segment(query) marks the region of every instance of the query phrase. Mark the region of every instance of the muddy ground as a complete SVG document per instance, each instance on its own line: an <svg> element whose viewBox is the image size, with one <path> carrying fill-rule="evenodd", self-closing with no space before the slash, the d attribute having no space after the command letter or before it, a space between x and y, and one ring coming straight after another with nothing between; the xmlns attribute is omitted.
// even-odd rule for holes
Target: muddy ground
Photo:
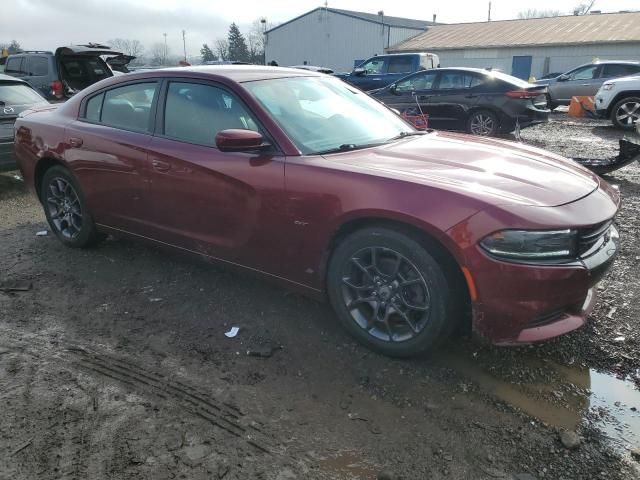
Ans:
<svg viewBox="0 0 640 480"><path fill-rule="evenodd" d="M110 239L95 249L80 251L63 248L52 235L35 236L47 227L39 206L14 173L0 175L0 280L30 290L0 293L0 478L15 479L364 479L636 479L640 470L629 449L640 446L638 423L640 372L640 318L635 300L640 294L640 219L640 165L633 165L607 178L620 187L625 202L618 218L623 248L614 268L599 287L600 301L587 328L540 346L503 349L490 347L468 338L454 338L429 358L400 361L379 356L354 343L339 327L328 306L285 291L253 278L229 272L181 255L124 240ZM604 122L567 120L563 114L555 114L551 123L522 131L523 140L571 156L614 156L621 133ZM580 445L571 451L562 445L558 435L567 429L580 435ZM236 338L224 337L232 325L241 327Z"/></svg>

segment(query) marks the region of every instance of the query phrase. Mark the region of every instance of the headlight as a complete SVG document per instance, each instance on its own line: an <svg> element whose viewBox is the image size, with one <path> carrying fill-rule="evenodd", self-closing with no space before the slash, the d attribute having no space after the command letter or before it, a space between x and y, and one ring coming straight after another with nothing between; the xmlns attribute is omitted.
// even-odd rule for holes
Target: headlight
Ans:
<svg viewBox="0 0 640 480"><path fill-rule="evenodd" d="M602 86L602 90L607 91L611 90L615 85L615 83L606 83Z"/></svg>
<svg viewBox="0 0 640 480"><path fill-rule="evenodd" d="M572 259L577 257L577 234L575 230L565 229L567 230L543 231L515 230L505 230L494 233L483 239L480 243L483 248L494 256L514 260L553 260Z"/></svg>

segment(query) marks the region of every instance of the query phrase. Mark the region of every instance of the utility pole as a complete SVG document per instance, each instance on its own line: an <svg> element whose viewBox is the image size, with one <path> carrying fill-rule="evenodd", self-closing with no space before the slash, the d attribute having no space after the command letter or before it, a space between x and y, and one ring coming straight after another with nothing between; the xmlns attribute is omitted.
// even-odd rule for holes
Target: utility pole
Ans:
<svg viewBox="0 0 640 480"><path fill-rule="evenodd" d="M267 27L267 21L266 17L263 17L259 19L262 26L263 43L262 47L263 51L262 53L263 59L262 64L266 66L266 51L267 37L266 33Z"/></svg>
<svg viewBox="0 0 640 480"><path fill-rule="evenodd" d="M186 36L186 32L183 28L182 32L183 40L183 47L184 57L184 61L187 62L186 45L186 41L185 34Z"/></svg>
<svg viewBox="0 0 640 480"><path fill-rule="evenodd" d="M491 15L492 3L493 2L489 1L488 12L488 22L492 21L491 20Z"/></svg>
<svg viewBox="0 0 640 480"><path fill-rule="evenodd" d="M168 54L167 39L167 33L163 33L164 38L164 42L163 61L163 66L166 66L167 54Z"/></svg>

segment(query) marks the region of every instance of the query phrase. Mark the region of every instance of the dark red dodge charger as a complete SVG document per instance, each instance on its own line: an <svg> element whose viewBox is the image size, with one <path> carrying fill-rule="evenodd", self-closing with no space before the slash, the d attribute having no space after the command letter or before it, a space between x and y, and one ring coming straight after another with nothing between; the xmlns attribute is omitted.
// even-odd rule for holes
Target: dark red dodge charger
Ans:
<svg viewBox="0 0 640 480"><path fill-rule="evenodd" d="M28 111L16 122L16 152L24 178L41 200L52 230L64 244L78 248L94 244L109 234L132 236L256 272L317 297L327 295L339 319L355 337L380 352L402 357L425 351L462 321L470 321L474 331L499 345L541 341L581 327L595 302L594 286L613 261L619 238L613 222L620 202L618 193L602 180L564 157L519 144L449 133L417 131L389 109L341 80L308 71L254 66L217 66L159 70L109 78L86 89L63 105Z"/></svg>

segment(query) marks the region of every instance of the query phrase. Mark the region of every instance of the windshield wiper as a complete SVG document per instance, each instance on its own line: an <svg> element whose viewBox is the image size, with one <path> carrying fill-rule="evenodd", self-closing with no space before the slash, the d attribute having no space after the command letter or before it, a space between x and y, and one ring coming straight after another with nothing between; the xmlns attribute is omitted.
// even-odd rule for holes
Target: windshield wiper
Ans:
<svg viewBox="0 0 640 480"><path fill-rule="evenodd" d="M368 144L343 144L338 147L317 152L313 154L320 155L329 154L355 150L373 147L382 145L384 143L372 143Z"/></svg>
<svg viewBox="0 0 640 480"><path fill-rule="evenodd" d="M389 139L388 142L390 142L404 138L410 136L419 136L424 135L428 132L422 131L402 131L397 135Z"/></svg>

